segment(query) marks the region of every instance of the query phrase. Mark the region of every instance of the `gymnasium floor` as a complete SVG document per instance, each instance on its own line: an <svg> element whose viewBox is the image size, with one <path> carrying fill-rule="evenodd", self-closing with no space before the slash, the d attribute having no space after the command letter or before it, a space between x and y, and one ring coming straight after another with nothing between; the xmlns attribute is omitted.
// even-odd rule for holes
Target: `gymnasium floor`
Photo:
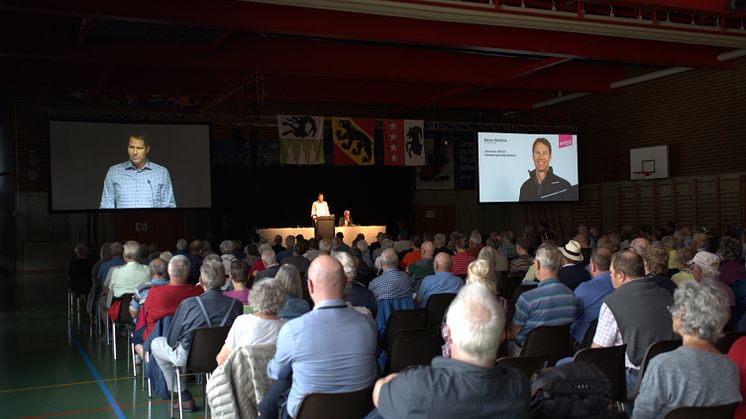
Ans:
<svg viewBox="0 0 746 419"><path fill-rule="evenodd" d="M0 418L166 418L170 416L168 401L162 401L156 396L150 401L147 396L147 389L143 391L139 365L137 381L126 368L126 338L119 337L117 362L113 361L111 347L107 346L104 338L91 333L87 316L81 314L80 321L75 314L68 322L64 274L34 274L19 276L17 283L17 310L12 313L0 313ZM190 385L200 410L191 414L184 414L186 418L204 418L204 405L200 385Z"/></svg>

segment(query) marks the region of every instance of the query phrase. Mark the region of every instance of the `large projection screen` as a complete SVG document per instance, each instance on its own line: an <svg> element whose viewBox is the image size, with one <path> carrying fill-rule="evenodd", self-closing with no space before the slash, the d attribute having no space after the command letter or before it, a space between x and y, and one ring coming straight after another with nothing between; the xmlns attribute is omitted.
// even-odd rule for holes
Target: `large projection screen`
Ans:
<svg viewBox="0 0 746 419"><path fill-rule="evenodd" d="M113 123L78 121L49 120L50 161L50 204L53 211L93 210L115 208L207 208L211 206L210 152L209 143L209 125L198 124ZM147 159L150 164L146 168L139 171L130 166L130 137L144 134L147 138ZM108 185L116 185L117 197L133 198L128 200L121 199L113 206L102 206L102 195L105 179L110 169L117 172ZM168 182L159 180L169 177L172 185L173 200L161 199L161 191L166 191Z"/></svg>
<svg viewBox="0 0 746 419"><path fill-rule="evenodd" d="M536 134L520 133L480 132L477 137L478 190L480 203L533 202L550 201L579 201L579 192L577 146L577 136L573 134Z"/></svg>

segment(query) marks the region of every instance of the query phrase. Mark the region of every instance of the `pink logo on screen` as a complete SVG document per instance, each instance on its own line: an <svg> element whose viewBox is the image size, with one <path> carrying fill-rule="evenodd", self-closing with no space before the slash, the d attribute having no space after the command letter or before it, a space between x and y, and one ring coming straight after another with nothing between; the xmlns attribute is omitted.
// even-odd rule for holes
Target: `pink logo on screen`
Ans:
<svg viewBox="0 0 746 419"><path fill-rule="evenodd" d="M561 148L574 145L573 144L573 137L572 135L564 134L560 134L559 137L559 148Z"/></svg>

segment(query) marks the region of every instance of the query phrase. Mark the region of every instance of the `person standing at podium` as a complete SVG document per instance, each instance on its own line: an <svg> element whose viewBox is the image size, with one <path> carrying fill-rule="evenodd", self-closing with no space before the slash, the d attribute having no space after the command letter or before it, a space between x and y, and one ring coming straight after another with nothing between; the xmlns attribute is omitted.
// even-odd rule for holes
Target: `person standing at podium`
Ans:
<svg viewBox="0 0 746 419"><path fill-rule="evenodd" d="M329 216L330 214L328 203L324 199L324 195L322 191L318 195L318 200L313 202L311 210L311 216L315 224L317 217L324 216Z"/></svg>

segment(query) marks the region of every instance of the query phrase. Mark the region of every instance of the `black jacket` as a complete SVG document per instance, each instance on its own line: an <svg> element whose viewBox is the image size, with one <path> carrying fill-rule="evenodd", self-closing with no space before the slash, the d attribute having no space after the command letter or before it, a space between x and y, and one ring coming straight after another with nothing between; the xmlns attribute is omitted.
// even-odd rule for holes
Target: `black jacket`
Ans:
<svg viewBox="0 0 746 419"><path fill-rule="evenodd" d="M550 165L547 175L540 185L536 179L536 170L529 171L529 179L525 181L521 187L520 192L519 201L525 201L556 200L578 200L578 190L577 186L571 186L569 182L562 178L554 174L552 167Z"/></svg>

